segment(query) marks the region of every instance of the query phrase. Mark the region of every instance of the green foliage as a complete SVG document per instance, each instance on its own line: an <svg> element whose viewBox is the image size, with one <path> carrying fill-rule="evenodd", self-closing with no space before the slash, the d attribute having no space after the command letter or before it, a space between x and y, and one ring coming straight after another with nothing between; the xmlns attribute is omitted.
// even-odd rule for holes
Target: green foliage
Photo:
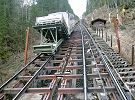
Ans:
<svg viewBox="0 0 135 100"><path fill-rule="evenodd" d="M73 13L73 11L68 3L68 0L38 0L37 3L38 4L34 6L36 6L37 9L38 7L38 13L37 11L39 17L40 16L44 16L50 13L52 13L57 12L62 11L60 12L65 11L63 12L68 11L71 13Z"/></svg>
<svg viewBox="0 0 135 100"><path fill-rule="evenodd" d="M37 2L35 3L34 1L33 4L29 4L25 5L23 4L24 0L0 0L0 61L6 61L10 55L10 53L15 53L24 49L25 39L25 29L29 26L30 28L33 24L34 25L36 17L40 16L44 16L50 13L52 13L60 11L68 11L72 13L73 13L73 11L68 3L68 0L32 0Z"/></svg>
<svg viewBox="0 0 135 100"><path fill-rule="evenodd" d="M9 57L9 52L7 50L4 50L0 51L0 59L3 61L1 62L6 62L6 61Z"/></svg>
<svg viewBox="0 0 135 100"><path fill-rule="evenodd" d="M87 6L85 15L86 15L91 12L95 9L99 9L98 8L103 6L106 5L108 6L108 9L116 8L119 7L123 9L124 7L133 8L135 7L135 0L88 0L87 2Z"/></svg>
<svg viewBox="0 0 135 100"><path fill-rule="evenodd" d="M127 28L123 25L120 25L118 26L120 30L125 30Z"/></svg>

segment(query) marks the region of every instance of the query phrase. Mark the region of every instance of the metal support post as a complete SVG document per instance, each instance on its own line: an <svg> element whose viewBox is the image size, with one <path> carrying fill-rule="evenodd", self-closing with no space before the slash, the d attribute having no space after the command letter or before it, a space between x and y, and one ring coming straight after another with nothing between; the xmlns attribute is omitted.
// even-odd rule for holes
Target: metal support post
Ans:
<svg viewBox="0 0 135 100"><path fill-rule="evenodd" d="M58 42L57 35L57 27L56 29L56 35L55 33L56 37L56 42Z"/></svg>
<svg viewBox="0 0 135 100"><path fill-rule="evenodd" d="M41 39L40 44L44 43L43 42L43 30L40 30L41 35Z"/></svg>

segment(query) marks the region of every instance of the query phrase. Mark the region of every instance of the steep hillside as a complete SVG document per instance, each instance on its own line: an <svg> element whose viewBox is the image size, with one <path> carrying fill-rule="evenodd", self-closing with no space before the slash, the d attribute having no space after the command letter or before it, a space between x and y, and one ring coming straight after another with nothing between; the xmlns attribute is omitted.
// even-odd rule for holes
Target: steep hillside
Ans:
<svg viewBox="0 0 135 100"><path fill-rule="evenodd" d="M34 25L36 17L39 16L44 16L50 13L52 13L62 11L73 13L73 11L70 6L68 2L68 0L0 0L0 84L1 84L6 80L24 65L23 59L24 55L23 55L25 43L25 31L27 27L30 27L29 40L29 60L33 58L33 56L35 56L32 52L32 45L38 42L40 36L38 35L36 31L31 28L32 25ZM27 2L27 1L31 1L32 2Z"/></svg>
<svg viewBox="0 0 135 100"><path fill-rule="evenodd" d="M1 12L0 19L0 62L4 63L12 53L15 53L24 49L25 35L25 31L26 27L34 25L35 20L37 16L44 16L50 13L61 11L68 11L72 13L73 13L73 11L68 3L68 1L66 0L28 0L33 2L26 2L27 0L0 0L0 14Z"/></svg>
<svg viewBox="0 0 135 100"><path fill-rule="evenodd" d="M112 17L114 17L114 16L118 18L118 30L121 46L121 55L124 57L131 63L132 52L132 48L134 44L135 46L135 27L134 29L135 23L135 8L133 8L134 2L135 1L131 0L127 2L125 1L123 4L121 0L117 0L116 5L115 3L111 3L112 0L108 0L111 1L108 3L102 2L97 2L97 0L91 0L87 3L87 10L85 19L87 22L89 26L91 21L92 20L97 18L101 18L107 20L106 28L104 30L104 37L107 32L108 36L108 42L107 42L110 46L111 42L111 37L112 35L113 47L118 52L117 41L114 31L114 26L112 21ZM107 0L102 0L105 1ZM91 3L89 2L91 1ZM94 5L91 5L92 4ZM134 62L135 64L135 61Z"/></svg>

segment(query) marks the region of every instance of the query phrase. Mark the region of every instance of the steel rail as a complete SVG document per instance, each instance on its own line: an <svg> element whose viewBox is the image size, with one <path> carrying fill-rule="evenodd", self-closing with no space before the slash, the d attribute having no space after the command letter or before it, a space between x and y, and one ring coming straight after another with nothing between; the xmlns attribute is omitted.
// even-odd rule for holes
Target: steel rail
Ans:
<svg viewBox="0 0 135 100"><path fill-rule="evenodd" d="M132 98L134 98L135 99L135 97L134 95L126 83L124 82L124 80L123 80L124 78L133 78L132 76L131 77L122 77L120 76L121 73L132 73L132 72L135 72L135 71L130 71L130 72L118 72L115 68L112 62L111 61L108 56L106 55L107 53L109 53L109 52L106 52L106 54L104 55L105 58L108 61L109 65L113 66L111 68L113 69L114 75L117 75L120 80L119 80L121 84L124 84L123 88L125 89L129 92L128 94L129 95L129 98L130 98L130 96L132 96ZM103 48L102 45L101 46L98 44L99 47L100 47L100 49L103 51ZM132 68L122 68L122 69L132 69ZM113 49L110 50L115 51ZM119 64L117 64L117 67ZM121 68L118 68L121 69ZM129 94L130 93L130 94ZM127 98L128 98L128 97ZM129 100L130 100L130 99Z"/></svg>
<svg viewBox="0 0 135 100"><path fill-rule="evenodd" d="M55 78L54 78L52 82L54 83L50 85L51 87L50 86L51 91L47 96L47 98L45 99L49 100L53 100L54 99L57 94L58 96L58 89L61 85L63 79L61 78L63 77L56 77L58 75L55 75ZM71 45L70 48L66 51L68 51L66 55L65 56L67 57L63 58L63 62L62 63L61 61L62 65L60 65L62 69L60 75L64 75L66 68L67 64L68 64L71 53L72 50ZM50 62L51 62L51 61L50 60ZM39 77L39 76L38 75L38 77Z"/></svg>
<svg viewBox="0 0 135 100"><path fill-rule="evenodd" d="M135 99L135 97L131 91L130 92L128 85L127 87L127 83L126 85L122 79L122 77L120 77L119 73L117 71L114 67L112 63L108 57L107 56L106 54L105 57L108 61L109 63L112 67L117 76L119 76L120 79L123 84L125 85L126 89L128 89L133 98ZM125 76L124 78L126 78Z"/></svg>
<svg viewBox="0 0 135 100"><path fill-rule="evenodd" d="M135 99L135 97L133 93L132 94L132 90L130 90L129 85L128 87L127 83L125 83L123 79L125 78L129 79L127 78L134 78L132 76L130 77L121 77L120 74L123 73L129 73L129 72L118 72L115 67L115 64L114 66L111 60L110 60L107 54L108 54L110 53L106 51L106 52L103 53L107 53L104 55L105 59L106 59L113 70L113 74L117 77L117 75L120 83L121 85L122 83L122 88L128 92L125 94L129 95L127 96L128 100L132 100L130 99L133 98ZM97 44L100 48L102 51L103 51L104 47L102 45L98 44ZM122 68L123 69L133 69L131 67L129 68ZM115 54L115 52L111 47L111 49ZM130 71L130 74L131 73L135 71ZM121 64L117 64L117 66L121 65ZM118 61L116 62L120 62L122 61ZM118 68L118 69L122 69L120 68ZM120 57L119 54L118 56ZM109 55L109 56L110 56L111 55ZM123 65L124 64L122 64L122 65Z"/></svg>
<svg viewBox="0 0 135 100"><path fill-rule="evenodd" d="M79 25L81 31L82 39L82 44L83 58L83 70L84 84L84 100L87 100L88 99L87 92L87 82L86 69L86 63L85 59L86 61L85 53L84 40L84 34L83 34L81 25L80 23L80 27Z"/></svg>
<svg viewBox="0 0 135 100"><path fill-rule="evenodd" d="M65 73L66 67L69 62L69 60L71 53L72 49L72 45L70 45L69 50L66 50L69 52L67 52L65 60L62 65L62 69L60 75L63 75ZM56 89L55 87L53 91L55 91L51 94L54 95L54 93L58 92L58 89L61 85L63 79L62 78L58 79ZM58 96L58 93L57 94ZM52 95L52 97L53 97L53 96Z"/></svg>
<svg viewBox="0 0 135 100"><path fill-rule="evenodd" d="M95 62L96 62L96 59L95 59L93 51L91 47L90 43L89 41L89 45L90 51ZM103 91L105 94L106 100L108 100L107 95L107 91L106 93L105 87L103 83L103 80L102 83L101 83L103 87ZM101 73L100 75L99 69L98 71L97 69L100 80L102 80ZM97 62L96 64L96 68L100 69L99 68L97 65Z"/></svg>
<svg viewBox="0 0 135 100"><path fill-rule="evenodd" d="M10 82L16 78L17 78L18 75L22 72L31 64L38 58L42 55L40 54L37 56L30 62L25 66L18 72L12 77L3 84L0 88L0 92L2 92L2 91Z"/></svg>
<svg viewBox="0 0 135 100"><path fill-rule="evenodd" d="M103 63L104 63L107 70L110 75L117 90L122 100L128 100L127 96L126 96L125 92L118 81L117 81L115 76L112 70L109 66L111 65L108 64L108 60L107 62L105 56L106 54L102 51L100 50L97 44L94 40L92 36L91 37L91 33L90 35L89 32L87 28L83 25L83 26L86 30L94 44L99 52L99 53L101 56Z"/></svg>
<svg viewBox="0 0 135 100"><path fill-rule="evenodd" d="M34 79L36 79L38 75L49 61L50 61L53 56L52 54L44 63L41 67L34 75L26 84L19 92L13 99L13 100L17 100L24 94L22 93L26 93L25 92L29 87Z"/></svg>
<svg viewBox="0 0 135 100"><path fill-rule="evenodd" d="M123 88L130 93L127 93L128 97L127 95L128 100L130 100L131 97L135 99L135 96L134 95L128 86L124 81L123 79L125 78L129 79L127 78L134 78L132 76L130 77L121 77L120 74L123 73L129 73L129 72L118 72L114 66L112 62L107 55L109 52L106 51L105 53L106 53L104 56L105 58L108 62L111 67L112 65L111 69L112 68L114 73L112 74L116 75L116 78L118 75L119 81L123 86L121 87ZM102 45L99 45L98 43L98 45L103 52L103 48ZM133 69L131 68L121 68L124 69ZM135 71L130 71L130 74L131 73ZM110 50L115 51L113 49ZM119 64L116 65L119 66ZM118 60L117 62L119 62ZM121 69L120 67L119 69ZM109 56L110 56L110 55L109 54Z"/></svg>

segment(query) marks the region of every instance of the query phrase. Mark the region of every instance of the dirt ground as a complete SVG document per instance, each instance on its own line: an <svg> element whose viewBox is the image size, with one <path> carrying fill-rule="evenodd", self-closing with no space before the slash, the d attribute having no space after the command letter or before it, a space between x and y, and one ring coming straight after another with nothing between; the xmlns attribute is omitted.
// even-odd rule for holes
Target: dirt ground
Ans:
<svg viewBox="0 0 135 100"><path fill-rule="evenodd" d="M23 67L25 66L24 61L24 52L23 50L19 52L15 52L17 53L11 55L6 63L0 65L0 85L1 85L6 81L18 71ZM40 40L39 42L40 36L36 31L32 30L29 34L29 43L28 58L28 62L32 60L36 55L33 53L33 47L31 47L35 44L39 44Z"/></svg>
<svg viewBox="0 0 135 100"><path fill-rule="evenodd" d="M119 21L119 29L118 27L119 32L118 30L120 40L121 50L121 54L119 54L131 63L132 50L132 46L135 45L135 19L131 18L133 19L129 18L131 19L127 19L126 22L125 21L122 25ZM113 38L112 37L113 43L112 48L118 52L118 50L116 38L114 31L114 27L112 23L109 22L109 12L106 8L105 6L96 10L94 10L94 15L91 13L85 17L85 19L90 27L90 23L92 19L94 18L95 19L99 18L107 20L106 28L104 30L104 40L105 38L105 37L106 32L108 36L108 40L107 42L109 46L111 43L111 34ZM113 16L116 16L116 10L115 8L112 12L111 18ZM133 9L132 11L131 9L131 14L133 14L133 12L135 9ZM119 13L119 18L121 18L121 16ZM134 60L134 64L135 66L135 62ZM134 57L135 59L135 54ZM92 17L93 15L93 18Z"/></svg>

